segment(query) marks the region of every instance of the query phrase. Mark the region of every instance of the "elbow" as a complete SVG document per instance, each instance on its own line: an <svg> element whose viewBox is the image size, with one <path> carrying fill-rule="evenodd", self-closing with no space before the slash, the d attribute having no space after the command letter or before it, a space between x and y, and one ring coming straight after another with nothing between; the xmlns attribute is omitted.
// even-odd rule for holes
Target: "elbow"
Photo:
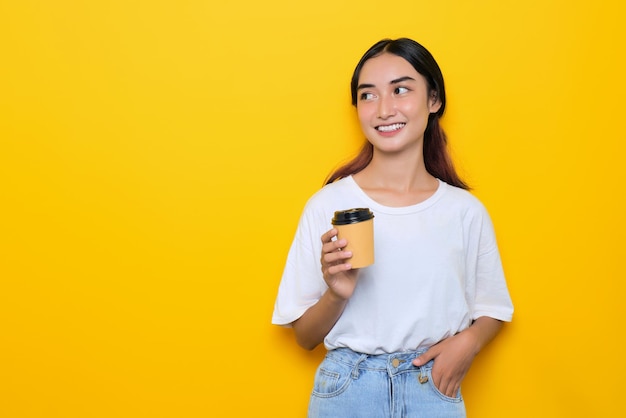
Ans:
<svg viewBox="0 0 626 418"><path fill-rule="evenodd" d="M296 337L296 340L299 346L308 351L311 351L315 349L319 344L320 343L316 343L300 338Z"/></svg>
<svg viewBox="0 0 626 418"><path fill-rule="evenodd" d="M320 341L312 337L311 334L304 329L300 325L299 320L295 320L292 324L297 344L304 349L310 351L314 350L322 341Z"/></svg>

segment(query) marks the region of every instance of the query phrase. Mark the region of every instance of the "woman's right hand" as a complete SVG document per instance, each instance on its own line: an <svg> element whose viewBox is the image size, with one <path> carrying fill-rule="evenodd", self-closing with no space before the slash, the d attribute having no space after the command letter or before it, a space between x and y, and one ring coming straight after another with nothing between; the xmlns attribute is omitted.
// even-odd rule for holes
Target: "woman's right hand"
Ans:
<svg viewBox="0 0 626 418"><path fill-rule="evenodd" d="M296 335L296 339L301 346L309 350L313 349L323 341L342 314L348 300L353 294L358 278L358 269L353 269L348 261L352 256L351 252L342 250L347 244L347 240L333 240L337 235L337 229L332 229L322 235L321 268L324 279L328 286L327 290L317 302L306 310L303 315L292 323Z"/></svg>
<svg viewBox="0 0 626 418"><path fill-rule="evenodd" d="M346 239L334 240L332 239L337 236L338 230L334 228L321 235L322 244L321 267L324 279L328 286L330 291L337 297L344 300L349 299L353 294L358 278L358 269L353 269L349 261L352 256L351 252L342 250L347 244Z"/></svg>

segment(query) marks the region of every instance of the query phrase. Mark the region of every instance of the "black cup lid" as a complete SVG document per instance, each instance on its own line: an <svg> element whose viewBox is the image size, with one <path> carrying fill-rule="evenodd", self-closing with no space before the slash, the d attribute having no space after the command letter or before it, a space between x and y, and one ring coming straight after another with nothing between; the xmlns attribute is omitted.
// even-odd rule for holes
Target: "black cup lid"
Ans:
<svg viewBox="0 0 626 418"><path fill-rule="evenodd" d="M339 211L335 211L334 216L331 222L333 226L334 225L343 225L361 222L371 219L375 216L374 215L369 208L354 208L346 210Z"/></svg>

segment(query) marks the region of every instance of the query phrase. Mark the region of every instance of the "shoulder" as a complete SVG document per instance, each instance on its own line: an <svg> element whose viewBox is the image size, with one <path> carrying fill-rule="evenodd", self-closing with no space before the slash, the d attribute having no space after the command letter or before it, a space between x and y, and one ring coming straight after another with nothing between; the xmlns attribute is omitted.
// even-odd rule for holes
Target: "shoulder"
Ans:
<svg viewBox="0 0 626 418"><path fill-rule="evenodd" d="M353 186L354 182L349 178L343 178L325 186L314 193L306 202L303 209L300 220L300 227L303 228L330 229L330 224L334 211L347 208L354 201L348 197L356 194Z"/></svg>
<svg viewBox="0 0 626 418"><path fill-rule="evenodd" d="M342 198L355 192L354 182L350 177L346 177L324 186L310 197L305 206L308 209L325 208L329 205L333 205Z"/></svg>
<svg viewBox="0 0 626 418"><path fill-rule="evenodd" d="M477 215L482 216L487 215L487 211L483 203L477 197L467 190L454 186L450 185L446 183L442 183L442 187L445 187L445 192L442 197L446 207L471 215Z"/></svg>

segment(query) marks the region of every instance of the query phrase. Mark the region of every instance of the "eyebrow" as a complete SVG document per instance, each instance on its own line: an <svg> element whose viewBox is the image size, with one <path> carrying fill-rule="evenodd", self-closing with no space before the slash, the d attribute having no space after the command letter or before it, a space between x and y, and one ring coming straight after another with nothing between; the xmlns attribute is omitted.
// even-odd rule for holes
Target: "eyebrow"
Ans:
<svg viewBox="0 0 626 418"><path fill-rule="evenodd" d="M389 84L392 85L400 83L406 81L410 80L411 81L415 81L415 79L409 76L404 76L390 81ZM357 86L357 90L359 90L367 88L372 88L376 86L373 84L361 84Z"/></svg>

